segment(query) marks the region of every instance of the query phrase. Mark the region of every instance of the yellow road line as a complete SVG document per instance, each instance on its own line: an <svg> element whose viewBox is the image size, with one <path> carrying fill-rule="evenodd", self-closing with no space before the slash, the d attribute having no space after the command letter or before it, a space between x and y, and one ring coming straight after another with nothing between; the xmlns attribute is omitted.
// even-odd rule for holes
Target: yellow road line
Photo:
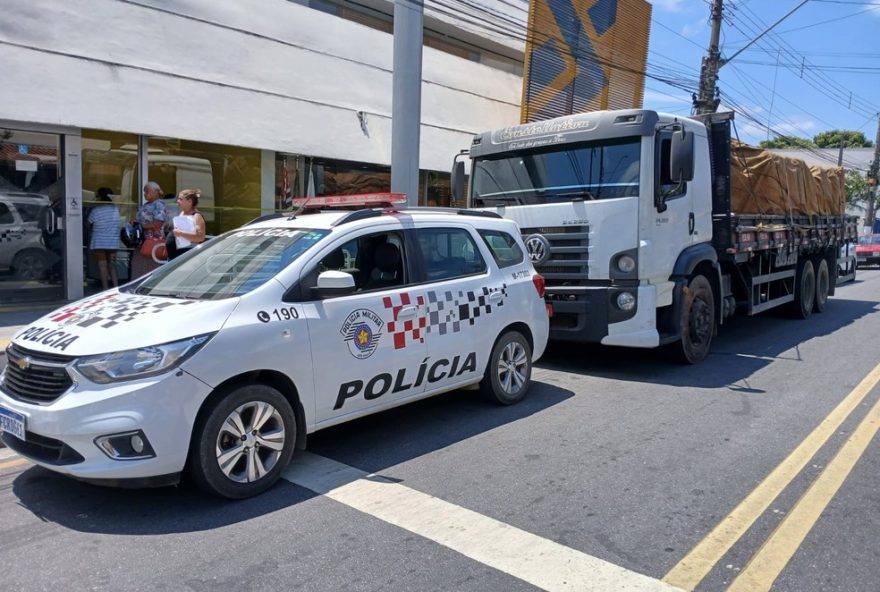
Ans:
<svg viewBox="0 0 880 592"><path fill-rule="evenodd" d="M784 489L800 472L851 413L863 400L880 380L880 364L878 364L804 440L729 514L681 560L664 576L663 581L686 590L693 590L761 515Z"/></svg>
<svg viewBox="0 0 880 592"><path fill-rule="evenodd" d="M878 401L835 457L809 488L728 589L728 592L757 592L769 590L841 486L876 434L880 425L880 401Z"/></svg>
<svg viewBox="0 0 880 592"><path fill-rule="evenodd" d="M0 339L0 354L7 347L10 342L10 340L6 339Z"/></svg>
<svg viewBox="0 0 880 592"><path fill-rule="evenodd" d="M0 463L0 470L13 467L22 465L29 464L27 460L20 458L9 461Z"/></svg>

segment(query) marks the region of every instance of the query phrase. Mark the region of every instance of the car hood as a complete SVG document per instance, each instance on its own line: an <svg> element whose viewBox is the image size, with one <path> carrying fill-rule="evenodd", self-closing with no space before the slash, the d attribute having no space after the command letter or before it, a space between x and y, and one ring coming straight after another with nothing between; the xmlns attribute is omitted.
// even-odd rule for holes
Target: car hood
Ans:
<svg viewBox="0 0 880 592"><path fill-rule="evenodd" d="M53 354L79 356L126 350L175 341L189 337L218 331L238 304L239 298L210 301L189 300L128 294L113 290L74 303L51 312L16 333L11 342L25 349Z"/></svg>

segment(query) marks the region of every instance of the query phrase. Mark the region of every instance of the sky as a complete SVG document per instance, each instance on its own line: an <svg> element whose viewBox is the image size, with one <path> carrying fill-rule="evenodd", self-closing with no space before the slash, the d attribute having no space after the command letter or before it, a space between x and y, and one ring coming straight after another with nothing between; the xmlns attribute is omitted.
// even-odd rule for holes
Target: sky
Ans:
<svg viewBox="0 0 880 592"><path fill-rule="evenodd" d="M722 105L719 110L736 110L736 128L742 141L753 144L770 137L783 134L809 138L824 131L841 129L862 131L871 142L875 139L880 109L880 0L809 0L760 39L720 69L718 86L721 91ZM646 78L644 107L686 115L691 109L690 91L678 87L696 88L701 61L710 39L710 0L651 0L653 6L647 72L668 82ZM721 58L730 57L759 34L799 4L802 0L725 0L721 39Z"/></svg>

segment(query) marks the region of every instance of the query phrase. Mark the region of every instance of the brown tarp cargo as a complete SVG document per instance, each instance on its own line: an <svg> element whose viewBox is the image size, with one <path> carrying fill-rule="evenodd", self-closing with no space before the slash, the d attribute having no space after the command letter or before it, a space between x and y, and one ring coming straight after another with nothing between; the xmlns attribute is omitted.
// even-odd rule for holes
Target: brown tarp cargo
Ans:
<svg viewBox="0 0 880 592"><path fill-rule="evenodd" d="M731 211L737 214L766 214L800 216L831 215L843 215L845 207L844 184L844 170L840 167L809 166L802 160L778 155L770 151L731 141Z"/></svg>

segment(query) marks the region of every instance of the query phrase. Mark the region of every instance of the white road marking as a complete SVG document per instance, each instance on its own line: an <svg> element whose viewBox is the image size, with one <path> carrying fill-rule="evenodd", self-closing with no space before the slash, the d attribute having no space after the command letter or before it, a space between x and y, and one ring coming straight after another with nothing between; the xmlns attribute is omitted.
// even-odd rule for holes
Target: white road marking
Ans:
<svg viewBox="0 0 880 592"><path fill-rule="evenodd" d="M547 591L610 592L668 592L680 589L656 579L629 570L453 504L386 479L311 453L298 451L282 476L287 480L369 515L414 533L468 557Z"/></svg>

